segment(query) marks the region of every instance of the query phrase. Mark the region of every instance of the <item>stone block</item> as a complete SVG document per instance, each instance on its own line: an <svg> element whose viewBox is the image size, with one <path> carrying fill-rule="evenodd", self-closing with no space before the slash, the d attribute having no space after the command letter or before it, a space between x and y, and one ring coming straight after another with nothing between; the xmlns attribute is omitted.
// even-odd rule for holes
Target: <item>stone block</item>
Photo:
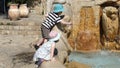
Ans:
<svg viewBox="0 0 120 68"><path fill-rule="evenodd" d="M19 30L25 30L25 27L24 29L25 26L19 26Z"/></svg>
<svg viewBox="0 0 120 68"><path fill-rule="evenodd" d="M0 25L0 30L3 30L4 28L4 26L2 25Z"/></svg>
<svg viewBox="0 0 120 68"><path fill-rule="evenodd" d="M100 5L108 1L118 2L117 1L119 0L95 0L95 4L98 5Z"/></svg>
<svg viewBox="0 0 120 68"><path fill-rule="evenodd" d="M64 65L57 60L55 61L51 61L43 62L40 67L41 68L66 68Z"/></svg>
<svg viewBox="0 0 120 68"><path fill-rule="evenodd" d="M13 26L13 30L19 30L21 28L18 26Z"/></svg>

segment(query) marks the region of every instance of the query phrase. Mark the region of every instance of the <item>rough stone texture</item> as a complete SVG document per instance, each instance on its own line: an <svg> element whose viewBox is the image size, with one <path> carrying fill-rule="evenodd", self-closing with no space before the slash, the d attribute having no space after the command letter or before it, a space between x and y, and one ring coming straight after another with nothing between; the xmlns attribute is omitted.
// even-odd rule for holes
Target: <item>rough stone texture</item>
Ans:
<svg viewBox="0 0 120 68"><path fill-rule="evenodd" d="M41 68L66 68L63 64L56 60L57 61L50 62L52 61L44 62L42 63L40 67Z"/></svg>
<svg viewBox="0 0 120 68"><path fill-rule="evenodd" d="M105 7L103 10L103 15L102 22L103 28L105 35L108 39L112 41L112 39L114 39L118 32L118 26L119 28L118 24L119 26L118 15L118 10L114 7L110 7L112 6L109 7ZM111 14L110 15L110 13L111 13ZM114 28L114 29L113 30L113 28Z"/></svg>
<svg viewBox="0 0 120 68"><path fill-rule="evenodd" d="M104 3L107 2L111 1L112 2L117 2L119 0L95 0L95 3L99 5Z"/></svg>
<svg viewBox="0 0 120 68"><path fill-rule="evenodd" d="M87 1L83 0L78 0L74 1L72 0L68 2L70 3L72 10L72 18L71 20L73 24L72 28L67 37L69 37L68 40L72 47L72 48L76 50L77 48L77 50L81 49L80 50L84 48L85 48L89 47L87 46L86 45L90 44L87 41L88 40L91 38L86 38L87 39L86 41L88 44L84 45L86 44L84 44L82 43L82 39L84 39L84 41L86 36L84 34L84 36L82 35L84 37L81 37L82 38L80 42L79 40L77 41L76 38L78 39L79 38L80 38L79 36L78 38L79 33L81 35L81 31L83 34L88 32L93 39L94 40L96 41L93 41L97 43L91 43L93 44L89 45L90 46L92 45L94 50L95 49L100 48L101 42L100 40L105 41L99 37L101 37L101 29L102 31L101 24L99 24L104 22L101 22L101 17L103 14L102 15L103 8L104 8L110 5L111 6L118 7L119 3L119 0L85 0ZM74 42L76 41L79 42L79 44ZM92 50L92 48L91 48L87 50ZM115 24L118 26L119 26L119 24ZM115 30L118 31L118 30L119 29ZM117 20L116 23L118 22ZM83 47L85 46L86 46L87 47Z"/></svg>
<svg viewBox="0 0 120 68"><path fill-rule="evenodd" d="M105 41L103 41L107 43L104 45L108 47L107 48L111 49L115 49L115 47L117 44L118 43L115 44L115 39L118 35L119 19L118 21L118 10L114 7L108 6L110 7L105 7L103 10L102 23L103 33L105 37ZM112 13L111 14L111 12L112 12ZM113 42L113 43L112 44L112 42Z"/></svg>
<svg viewBox="0 0 120 68"><path fill-rule="evenodd" d="M91 6L87 6L85 7L86 6L80 8L82 9L78 10L80 11L77 15L73 15L77 17L73 18L75 19L75 18L79 20L74 20L73 22L74 26L73 24L72 34L70 35L70 39L68 39L72 47L77 50L92 50L97 49L97 46L98 48L100 42L99 41L100 37L98 36L100 35L99 31L100 25L99 27L100 17L100 7L98 6L93 7ZM90 42L95 42L92 44L90 44ZM92 48L87 47L89 46ZM99 11L96 11L97 10ZM80 18L77 18L78 17ZM86 43L88 44L85 44ZM85 49L86 48L88 49Z"/></svg>

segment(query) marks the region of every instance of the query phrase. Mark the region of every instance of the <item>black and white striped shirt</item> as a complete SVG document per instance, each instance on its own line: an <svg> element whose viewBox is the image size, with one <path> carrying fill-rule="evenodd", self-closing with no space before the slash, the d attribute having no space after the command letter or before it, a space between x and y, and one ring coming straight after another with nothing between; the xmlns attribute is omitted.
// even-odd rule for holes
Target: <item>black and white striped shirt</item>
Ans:
<svg viewBox="0 0 120 68"><path fill-rule="evenodd" d="M56 24L60 22L61 19L62 18L53 12L50 12L47 17L46 20L41 24L44 26L49 29L52 29Z"/></svg>

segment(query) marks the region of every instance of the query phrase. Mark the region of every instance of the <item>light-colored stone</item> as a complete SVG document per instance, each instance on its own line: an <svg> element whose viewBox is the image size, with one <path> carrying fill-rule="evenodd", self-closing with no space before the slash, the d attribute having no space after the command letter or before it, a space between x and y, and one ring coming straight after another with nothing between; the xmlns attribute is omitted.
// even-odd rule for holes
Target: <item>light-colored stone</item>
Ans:
<svg viewBox="0 0 120 68"><path fill-rule="evenodd" d="M95 0L95 3L98 5L100 5L104 3L109 1L116 2L119 0Z"/></svg>
<svg viewBox="0 0 120 68"><path fill-rule="evenodd" d="M40 67L41 68L66 68L63 64L56 60L57 61L51 61L43 62Z"/></svg>

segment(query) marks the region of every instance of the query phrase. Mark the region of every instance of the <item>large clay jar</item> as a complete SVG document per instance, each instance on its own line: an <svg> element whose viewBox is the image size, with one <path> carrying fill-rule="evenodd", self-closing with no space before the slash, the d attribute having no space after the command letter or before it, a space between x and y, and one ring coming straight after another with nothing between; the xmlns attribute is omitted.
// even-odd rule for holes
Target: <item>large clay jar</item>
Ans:
<svg viewBox="0 0 120 68"><path fill-rule="evenodd" d="M18 20L20 16L19 17L19 13L18 4L10 4L10 7L8 11L8 18L11 20Z"/></svg>
<svg viewBox="0 0 120 68"><path fill-rule="evenodd" d="M29 8L28 10L27 4L21 4L19 8L20 16L21 17L28 17L29 13Z"/></svg>
<svg viewBox="0 0 120 68"><path fill-rule="evenodd" d="M58 3L65 4L66 2L66 0L54 0L54 3Z"/></svg>

